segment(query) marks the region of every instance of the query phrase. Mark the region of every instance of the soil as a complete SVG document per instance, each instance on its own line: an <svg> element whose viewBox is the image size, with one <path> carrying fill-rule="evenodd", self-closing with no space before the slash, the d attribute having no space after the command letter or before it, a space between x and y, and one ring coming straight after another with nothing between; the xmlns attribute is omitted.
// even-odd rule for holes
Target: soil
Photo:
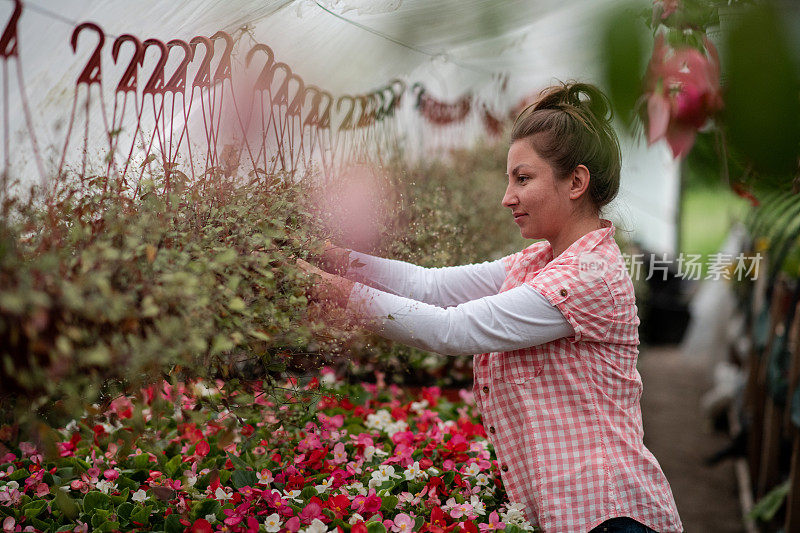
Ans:
<svg viewBox="0 0 800 533"><path fill-rule="evenodd" d="M644 433L644 442L659 461L671 485L678 509L686 532L744 532L738 496L738 489L732 460L726 460L714 466L706 466L704 460L727 445L729 440L725 434L714 432L700 407L701 396L711 387L708 364L682 354L677 347L654 347L640 346L639 368L644 384L642 402Z"/></svg>

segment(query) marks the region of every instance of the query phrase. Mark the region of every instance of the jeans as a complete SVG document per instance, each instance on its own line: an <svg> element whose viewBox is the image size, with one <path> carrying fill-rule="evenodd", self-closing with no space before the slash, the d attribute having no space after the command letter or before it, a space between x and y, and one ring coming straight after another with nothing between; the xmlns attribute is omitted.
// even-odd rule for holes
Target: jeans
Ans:
<svg viewBox="0 0 800 533"><path fill-rule="evenodd" d="M635 520L628 517L619 517L615 518L609 519L590 531L589 533L656 533L655 531Z"/></svg>

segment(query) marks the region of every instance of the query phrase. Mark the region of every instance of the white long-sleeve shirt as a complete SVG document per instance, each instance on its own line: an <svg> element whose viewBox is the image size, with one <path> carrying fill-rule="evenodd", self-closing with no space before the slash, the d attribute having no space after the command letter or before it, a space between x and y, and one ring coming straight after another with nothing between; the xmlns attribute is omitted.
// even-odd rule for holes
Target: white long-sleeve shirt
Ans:
<svg viewBox="0 0 800 533"><path fill-rule="evenodd" d="M379 258L357 252L350 252L350 266L344 276L356 282L348 302L348 307L367 320L367 327L385 337L414 347L446 355L469 355L481 353L511 351L541 344L572 335L575 331L559 310L531 286L523 285L498 294L507 274L501 260L453 267L425 268L399 261Z"/></svg>

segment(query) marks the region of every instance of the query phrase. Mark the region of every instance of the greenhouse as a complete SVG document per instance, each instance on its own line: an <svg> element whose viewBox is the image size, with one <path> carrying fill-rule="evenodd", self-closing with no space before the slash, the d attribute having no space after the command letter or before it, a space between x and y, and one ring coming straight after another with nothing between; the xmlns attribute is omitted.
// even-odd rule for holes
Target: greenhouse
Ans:
<svg viewBox="0 0 800 533"><path fill-rule="evenodd" d="M794 532L800 525L800 6L781 0L240 0L230 1L2 0L0 8L0 519L3 531L327 532Z"/></svg>

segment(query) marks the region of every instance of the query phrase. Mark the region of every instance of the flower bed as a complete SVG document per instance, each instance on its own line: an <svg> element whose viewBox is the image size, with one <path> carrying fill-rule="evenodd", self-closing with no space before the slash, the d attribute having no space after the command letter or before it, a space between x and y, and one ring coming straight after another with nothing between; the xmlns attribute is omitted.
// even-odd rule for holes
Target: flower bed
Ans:
<svg viewBox="0 0 800 533"><path fill-rule="evenodd" d="M256 385L231 391L219 381L214 388L202 383L150 386L137 398L118 397L106 412L90 414L60 430L58 439L44 439L40 446L25 441L0 454L0 517L4 531L256 531L364 532L532 530L519 507L507 503L491 446L486 437L470 392L462 389L458 403L447 400L438 388L424 388L417 399L395 386L350 385L335 381L330 371L323 371L323 388L315 378L301 389L292 379L286 386L287 400L315 398L302 429L286 429L275 416L292 407L271 403ZM0 438L7 438L12 428L0 428ZM221 398L228 408L214 412Z"/></svg>

